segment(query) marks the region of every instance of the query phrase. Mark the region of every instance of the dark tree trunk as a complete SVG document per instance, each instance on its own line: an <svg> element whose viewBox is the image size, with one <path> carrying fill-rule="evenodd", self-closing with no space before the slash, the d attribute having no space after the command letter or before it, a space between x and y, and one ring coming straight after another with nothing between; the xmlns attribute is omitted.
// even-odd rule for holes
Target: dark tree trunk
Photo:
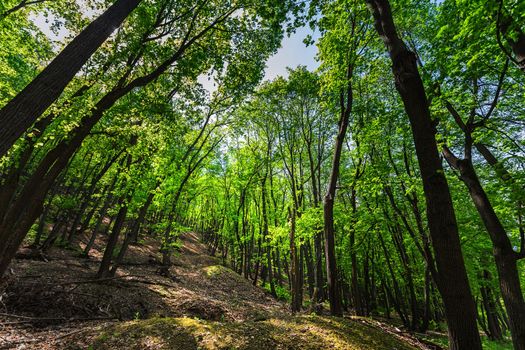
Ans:
<svg viewBox="0 0 525 350"><path fill-rule="evenodd" d="M488 270L483 270L482 275L482 280L486 283L480 288L482 299L482 305L486 315L487 323L487 327L486 331L489 338L493 340L502 340L503 336L502 331L498 317L498 311L492 295L492 291L489 284L490 282L490 274Z"/></svg>
<svg viewBox="0 0 525 350"><path fill-rule="evenodd" d="M256 286L258 280L260 267L261 243L261 239L259 236L259 239L257 241L257 250L256 261L254 269L254 273L255 275L252 282L253 286Z"/></svg>
<svg viewBox="0 0 525 350"><path fill-rule="evenodd" d="M301 286L300 279L302 280L302 277L300 273L300 266L299 268L300 261L295 240L296 218L296 214L295 209L289 209L289 216L291 224L290 233L290 261L289 276L291 291L291 295L292 299L291 306L292 313L299 312L302 306L302 292L300 289Z"/></svg>
<svg viewBox="0 0 525 350"><path fill-rule="evenodd" d="M59 215L55 221L54 225L46 239L42 244L40 248L41 252L46 252L54 243L57 239L60 234L61 231L65 224L65 219L63 215L59 214Z"/></svg>
<svg viewBox="0 0 525 350"><path fill-rule="evenodd" d="M175 241L173 239L171 236L172 227L174 216L174 212L175 208L172 208L168 216L168 224L164 232L163 242L161 246L160 251L162 253L162 257L163 273L168 275L169 268L171 265L171 243Z"/></svg>
<svg viewBox="0 0 525 350"><path fill-rule="evenodd" d="M58 192L59 188L58 183L56 183L53 187L48 197L47 203L40 217L36 235L35 239L32 245L35 248L39 247L41 239L42 238L44 234L46 221L48 217L49 213L51 209L51 205L54 197L55 197Z"/></svg>
<svg viewBox="0 0 525 350"><path fill-rule="evenodd" d="M353 100L353 92L351 82L353 71L353 66L349 64L347 74L346 105L345 102L345 96L341 92L341 105L340 118L338 124L338 133L335 142L334 154L327 192L324 198L324 227L325 249L326 271L331 315L338 316L342 316L343 312L341 302L340 289L338 285L338 274L336 262L335 247L335 233L333 211L342 150L351 112Z"/></svg>
<svg viewBox="0 0 525 350"><path fill-rule="evenodd" d="M308 289L310 300L312 300L314 295L315 280L314 273L314 265L312 257L312 251L310 243L307 241L302 247L303 249L303 253L305 257L305 260L307 269L307 273Z"/></svg>
<svg viewBox="0 0 525 350"><path fill-rule="evenodd" d="M99 269L97 273L97 278L104 278L110 276L110 268L114 250L118 242L118 240L128 209L125 197L122 197L119 201L120 208L117 214L114 225L108 240Z"/></svg>
<svg viewBox="0 0 525 350"><path fill-rule="evenodd" d="M114 261L110 271L109 272L109 276L114 276L118 268L122 264L130 243L131 243L132 239L132 233L131 228L127 229L125 237L121 246L118 254Z"/></svg>
<svg viewBox="0 0 525 350"><path fill-rule="evenodd" d="M427 204L427 216L437 267L437 284L443 300L448 325L449 345L451 350L468 349L476 350L482 348L476 320L477 315L475 303L471 293L461 249L456 219L447 181L445 177L435 138L435 125L431 118L424 87L418 70L415 56L398 36L392 16L390 5L387 0L366 0L375 22L376 30L386 46L393 64L393 71L398 91L402 99L410 121Z"/></svg>
<svg viewBox="0 0 525 350"><path fill-rule="evenodd" d="M87 257L95 242L98 231L101 225L109 207L110 207L113 200L113 196L112 191L119 176L115 175L112 182L107 189L107 197L101 209L100 209L98 217L88 242L85 247L83 251L82 256ZM83 225L84 228L86 228L90 225L86 218L86 222ZM94 210L97 208L93 208L93 212Z"/></svg>
<svg viewBox="0 0 525 350"><path fill-rule="evenodd" d="M132 228L131 234L131 238L133 242L137 242L139 234L141 227L144 222L148 209L151 205L153 201L154 195L155 197L155 192L151 192L148 196L146 201L141 208L139 212L139 214Z"/></svg>
<svg viewBox="0 0 525 350"><path fill-rule="evenodd" d="M4 155L15 142L44 112L59 96L75 75L90 57L139 4L142 0L118 0L104 12L104 13L91 23L75 38L62 51L38 76L0 110L0 141L0 156Z"/></svg>
<svg viewBox="0 0 525 350"><path fill-rule="evenodd" d="M267 238L269 233L268 223L267 202L266 182L267 178L267 174L266 172L261 183L262 208L263 226L263 238L264 242L267 242ZM271 255L271 248L270 244L266 244L266 261L271 294L275 297L277 296L275 288Z"/></svg>
<svg viewBox="0 0 525 350"><path fill-rule="evenodd" d="M493 247L493 253L498 271L500 288L501 293L509 319L509 325L515 349L521 350L525 349L525 301L522 293L517 265L518 259L522 256L513 250L512 244L488 197L485 192L473 167L471 158L459 159L446 147L443 147L443 153L450 165L459 171L461 180L465 183L473 202L489 234ZM471 140L468 134L466 140L466 154L470 155ZM523 242L521 246L525 246ZM525 254L525 250L521 253Z"/></svg>
<svg viewBox="0 0 525 350"><path fill-rule="evenodd" d="M281 261L280 256L280 251L277 247L273 253L273 258L275 269L275 274L277 277L277 281L279 286L282 287L283 283L284 283L282 275Z"/></svg>
<svg viewBox="0 0 525 350"><path fill-rule="evenodd" d="M353 304L354 309L357 316L364 316L365 314L363 306L362 301L361 293L359 283L359 272L357 259L357 255L355 243L355 220L353 217L349 237L350 250L351 270L351 292ZM352 212L354 216L357 210L356 193L355 189L352 189L351 198L351 202Z"/></svg>
<svg viewBox="0 0 525 350"><path fill-rule="evenodd" d="M401 320L405 327L409 328L409 322L404 305L399 285L397 281L397 277L395 273L391 262L390 255L387 248L383 238L380 232L378 235L380 242L386 261L388 270L392 279L394 292L393 296L390 292L390 297L398 314Z"/></svg>
<svg viewBox="0 0 525 350"><path fill-rule="evenodd" d="M324 291L325 285L325 280L323 270L323 231L319 230L315 235L314 240L315 262L315 284L316 302L320 303L325 299L325 295Z"/></svg>

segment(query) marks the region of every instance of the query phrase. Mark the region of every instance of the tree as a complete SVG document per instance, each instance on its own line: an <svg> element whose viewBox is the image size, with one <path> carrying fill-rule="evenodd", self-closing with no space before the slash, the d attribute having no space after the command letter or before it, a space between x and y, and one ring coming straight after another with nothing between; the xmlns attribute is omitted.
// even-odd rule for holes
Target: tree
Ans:
<svg viewBox="0 0 525 350"><path fill-rule="evenodd" d="M445 307L448 325L450 349L481 349L481 343L477 329L475 304L471 293L461 249L457 225L452 200L439 155L435 138L436 129L431 117L425 90L419 74L415 56L398 36L392 16L389 1L371 0L367 2L374 19L376 30L384 43L392 60L396 86L402 99L411 124L414 141L425 192L427 207L427 217L437 265L437 282Z"/></svg>
<svg viewBox="0 0 525 350"><path fill-rule="evenodd" d="M283 11L272 12L265 23L268 27L251 27L251 21L256 19L263 20L248 3L243 4L247 15L244 19L246 25L241 25L240 19L232 16L235 11L240 11L242 7L225 3L214 4L204 3L194 9L192 5L181 17L170 13L168 18L165 12L170 10L160 5L157 13L144 19L151 21L141 28L140 34L128 33L137 45L126 45L122 53L117 51L117 57L122 57L121 69L116 69L117 79L105 93L79 121L68 135L47 152L23 187L11 201L9 210L4 216L0 228L2 259L0 263L0 275L4 272L33 222L42 210L42 203L50 187L97 123L124 97L133 91L146 87L150 83L163 79L163 75L167 70L171 73L167 79L174 85L185 78L194 79L212 66L221 72L225 63L220 57L235 57L246 73L252 74L242 78L241 83L261 76L257 71L265 57L259 49L257 59L249 67L236 50L241 50L244 56L250 47L242 40L252 42L256 37L266 49L267 54L274 50L281 35L281 27L273 25L273 21L282 21L287 9L288 4L281 4ZM238 80L241 69L233 63L224 71ZM197 42L206 42L208 46L201 45L189 55L187 50ZM217 48L214 56L203 54L209 49L217 46L221 41L225 44ZM218 33L217 26L224 26L228 35ZM163 53L158 55L150 51L152 45ZM251 31L261 35L252 37L242 34ZM161 41L169 33L173 36L170 41ZM238 36L239 41L233 45L232 36ZM159 35L153 35L160 28L166 31ZM117 37L117 44L121 44L123 38ZM180 31L174 24L179 24L184 30ZM141 60L143 56L153 58L150 60ZM164 21L169 21L167 30ZM172 21L170 16L176 16ZM88 90L92 85L86 85ZM172 41L178 44L171 45Z"/></svg>

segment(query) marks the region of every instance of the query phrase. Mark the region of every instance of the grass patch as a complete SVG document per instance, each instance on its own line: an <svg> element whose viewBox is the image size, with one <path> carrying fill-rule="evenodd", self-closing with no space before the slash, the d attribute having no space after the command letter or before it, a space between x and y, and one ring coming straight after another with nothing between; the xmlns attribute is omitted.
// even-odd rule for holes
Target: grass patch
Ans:
<svg viewBox="0 0 525 350"><path fill-rule="evenodd" d="M211 266L208 266L204 268L203 269L207 276L207 277L211 278L219 276L225 273L227 273L227 268L221 265L215 265Z"/></svg>
<svg viewBox="0 0 525 350"><path fill-rule="evenodd" d="M315 316L301 316L278 319L270 319L262 321L237 323L229 322L216 322L187 318L157 318L127 322L112 327L100 335L91 345L93 349L106 350L126 348L127 349L183 349L187 350L200 349L242 349L249 350L284 349L322 349L371 350L376 349L413 350L414 348L372 326L345 319Z"/></svg>

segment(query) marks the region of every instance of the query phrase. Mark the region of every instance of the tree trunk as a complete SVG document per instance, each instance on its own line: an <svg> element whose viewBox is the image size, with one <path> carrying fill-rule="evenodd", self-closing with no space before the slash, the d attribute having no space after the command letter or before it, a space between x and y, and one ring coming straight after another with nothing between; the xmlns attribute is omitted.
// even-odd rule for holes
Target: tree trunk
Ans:
<svg viewBox="0 0 525 350"><path fill-rule="evenodd" d="M328 189L323 202L324 208L324 227L325 249L326 271L331 315L336 316L343 316L340 291L338 284L338 275L336 263L335 246L335 233L333 211L336 192L336 187L339 174L340 160L345 137L353 102L353 92L351 82L353 71L353 66L349 65L347 74L348 84L346 92L346 105L342 102L340 114L338 133L335 142L334 156L328 185ZM340 100L344 101L344 97L342 92Z"/></svg>
<svg viewBox="0 0 525 350"><path fill-rule="evenodd" d="M271 256L271 247L267 239L268 237L268 220L266 192L266 184L267 174L266 172L261 184L262 207L263 225L263 239L265 243L266 247L266 260L268 273L268 277L270 285L270 289L272 296L277 297L273 275L272 261Z"/></svg>
<svg viewBox="0 0 525 350"><path fill-rule="evenodd" d="M445 177L435 138L435 125L431 118L424 87L418 70L415 56L398 36L392 16L390 5L387 0L366 0L375 22L376 30L386 46L392 62L397 89L402 99L410 121L427 204L427 217L435 255L438 279L437 284L444 303L448 325L449 345L451 350L468 349L476 350L482 348L476 320L477 315L476 307L470 288L462 253L456 219L447 181Z"/></svg>
<svg viewBox="0 0 525 350"><path fill-rule="evenodd" d="M118 213L111 233L108 240L99 269L97 273L97 278L104 278L110 276L110 268L114 250L118 242L118 240L128 209L126 201L124 197L122 197L119 202L120 208Z"/></svg>
<svg viewBox="0 0 525 350"><path fill-rule="evenodd" d="M89 58L138 5L142 0L118 0L104 12L104 13L91 23L76 37L57 56L38 76L0 110L0 141L0 157L4 155L15 142L45 111L60 95L68 84Z"/></svg>
<svg viewBox="0 0 525 350"><path fill-rule="evenodd" d="M289 276L291 291L291 295L292 299L291 308L292 313L299 312L302 306L302 291L299 290L300 286L299 279L303 277L300 274L300 269L299 265L300 261L295 240L296 218L295 206L293 210L289 208L289 216L291 224L290 233L290 261Z"/></svg>
<svg viewBox="0 0 525 350"><path fill-rule="evenodd" d="M424 305L424 309L422 323L419 329L419 332L424 333L428 330L430 322L431 312L430 304L431 300L431 288L430 290L431 276L430 271L428 265L425 269L425 276L424 295L424 299L425 301Z"/></svg>
<svg viewBox="0 0 525 350"><path fill-rule="evenodd" d="M312 300L314 295L315 282L314 271L314 265L312 257L312 251L311 247L310 242L307 241L302 247L303 249L303 254L305 258L306 265L307 271L307 275L308 289L310 300Z"/></svg>
<svg viewBox="0 0 525 350"><path fill-rule="evenodd" d="M113 200L113 196L112 191L114 187L118 177L119 176L115 175L111 183L103 193L107 193L107 197L102 207L99 211L99 214L97 220L90 237L88 242L85 247L83 251L82 256L89 257L89 253L93 246L95 242L98 231L101 225L109 207L110 207ZM86 220L83 225L83 228L88 228L89 224L86 217ZM93 208L93 211L97 208Z"/></svg>
<svg viewBox="0 0 525 350"><path fill-rule="evenodd" d="M359 283L359 278L357 256L356 248L355 243L355 219L353 216L352 220L352 224L350 228L349 240L350 248L351 272L351 292L353 304L354 309L357 316L363 316L365 315L362 303L361 293ZM356 215L357 208L356 193L355 189L352 189L351 196L351 200L352 214Z"/></svg>
<svg viewBox="0 0 525 350"><path fill-rule="evenodd" d="M500 288L501 293L509 319L509 325L515 350L525 350L525 301L522 294L517 264L520 255L513 250L512 244L491 203L485 192L473 167L471 158L462 159L458 159L447 147L443 147L443 154L451 166L459 170L461 179L467 187L473 202L489 234L493 247L493 253L498 271ZM467 143L466 147L470 147L469 143L470 137L467 137Z"/></svg>
<svg viewBox="0 0 525 350"><path fill-rule="evenodd" d="M145 219L148 209L152 203L155 195L155 192L151 192L148 196L146 201L140 209L138 217L133 226L131 233L131 237L132 241L137 243L140 230L141 227Z"/></svg>
<svg viewBox="0 0 525 350"><path fill-rule="evenodd" d="M482 297L482 305L484 310L485 310L487 322L487 334L490 339L495 340L502 340L503 336L502 331L498 317L498 312L494 301L492 296L492 292L490 286L488 285L483 285L480 289ZM490 274L488 270L483 270L482 275L482 280L488 284L490 281Z"/></svg>

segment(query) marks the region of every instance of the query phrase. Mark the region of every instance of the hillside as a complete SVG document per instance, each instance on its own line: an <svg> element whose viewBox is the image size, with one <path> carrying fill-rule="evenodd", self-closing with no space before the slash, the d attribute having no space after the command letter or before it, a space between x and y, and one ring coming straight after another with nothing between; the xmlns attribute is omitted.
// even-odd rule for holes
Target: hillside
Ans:
<svg viewBox="0 0 525 350"><path fill-rule="evenodd" d="M146 242L132 247L123 267L115 278L99 281L93 280L100 252L88 259L77 258L77 252L53 248L47 260L19 259L12 265L11 276L3 287L0 339L0 349L119 349L123 347L130 349L374 349L417 349L418 343L413 339L391 334L385 325L378 329L376 321L364 319L336 318L303 314L292 317L286 304L275 300L262 289L220 264L219 260L208 255L205 247L193 232L181 236L182 245L170 271L172 278L157 275L156 250L154 243ZM97 242L97 248L103 247L104 242Z"/></svg>

